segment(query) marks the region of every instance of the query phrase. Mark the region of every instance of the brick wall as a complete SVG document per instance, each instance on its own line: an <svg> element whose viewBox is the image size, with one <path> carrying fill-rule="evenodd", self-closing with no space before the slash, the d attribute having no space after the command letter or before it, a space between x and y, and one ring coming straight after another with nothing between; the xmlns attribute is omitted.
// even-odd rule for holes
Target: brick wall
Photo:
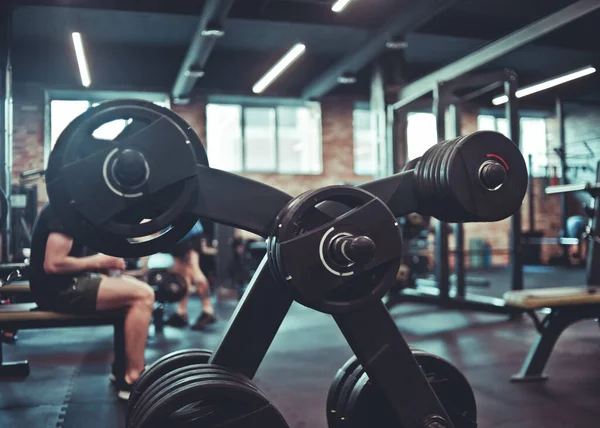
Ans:
<svg viewBox="0 0 600 428"><path fill-rule="evenodd" d="M298 195L307 190L344 182L357 182L368 181L372 177L358 176L354 174L353 149L353 112L355 100L351 98L337 97L324 99L321 104L322 130L323 170L320 175L299 175L264 173L246 173L242 175L278 188L294 196ZM206 139L206 99L199 95L192 99L190 103L186 105L173 106L173 110L183 117L199 135L204 143Z"/></svg>
<svg viewBox="0 0 600 428"><path fill-rule="evenodd" d="M44 109L45 101L43 88L33 85L15 85L14 89L13 104L13 158L12 175L13 183L18 183L20 174L25 171L44 168ZM47 201L47 196L44 183L40 180L37 184L40 207Z"/></svg>

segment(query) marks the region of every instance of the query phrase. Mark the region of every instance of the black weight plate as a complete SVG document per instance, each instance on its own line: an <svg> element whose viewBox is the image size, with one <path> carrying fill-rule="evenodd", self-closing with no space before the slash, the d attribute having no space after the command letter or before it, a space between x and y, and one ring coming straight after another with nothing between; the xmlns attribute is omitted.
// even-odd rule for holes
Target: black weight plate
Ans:
<svg viewBox="0 0 600 428"><path fill-rule="evenodd" d="M135 427L139 419L149 408L153 407L162 394L166 394L173 389L173 385L177 385L184 380L193 377L206 376L212 378L219 376L222 378L239 381L239 378L233 377L226 368L207 364L194 364L194 365L174 370L173 373L167 373L148 388L138 399L137 404L132 410L127 421Z"/></svg>
<svg viewBox="0 0 600 428"><path fill-rule="evenodd" d="M436 145L427 150L421 158L420 162L416 165L415 174L417 185L417 190L419 193L419 198L422 202L419 207L420 208L419 213L426 215L431 215L433 210L434 187L430 176L431 174L432 158L439 149L440 148Z"/></svg>
<svg viewBox="0 0 600 428"><path fill-rule="evenodd" d="M458 144L457 153L448 168L449 189L456 205L462 212L462 218L457 221L498 221L506 218L514 213L521 205L527 189L528 180L526 164L518 147L509 139L497 132L485 131L480 131L463 138ZM493 160L503 164L507 171L506 181L498 190L490 191L484 187L479 179L480 168L483 162Z"/></svg>
<svg viewBox="0 0 600 428"><path fill-rule="evenodd" d="M163 303L174 303L178 302L186 296L188 291L188 285L183 277L179 274L162 269L155 269L157 270L152 270L148 273L146 282L155 289L155 293L156 301Z"/></svg>
<svg viewBox="0 0 600 428"><path fill-rule="evenodd" d="M208 374L212 368L207 365L202 375L189 376L158 392L152 404L147 405L145 411L138 420L132 422L131 427L142 428L164 426L169 425L171 420L185 416L190 417L192 413L196 413L195 422L200 426L219 426L224 423L223 418L229 419L233 418L238 419L251 415L262 416L262 424L248 424L252 426L287 427L281 415L272 407L267 399L255 388L234 379L230 375L220 374ZM173 426L190 426L184 422L180 420ZM261 415L259 411L266 412ZM279 423L273 424L274 420Z"/></svg>
<svg viewBox="0 0 600 428"><path fill-rule="evenodd" d="M195 415L188 411L180 417L180 412L173 412L168 420L176 426L229 426L232 422L238 426L280 428L288 428L287 424L275 407L260 393L235 382L229 382L223 379L213 380L204 379L194 385L188 385L175 391L156 405L160 410L166 407L181 407L180 402L187 394L187 401L196 404ZM198 401L197 394L203 394L203 408L198 409ZM154 420L151 414L147 420ZM197 412L204 409L202 413Z"/></svg>
<svg viewBox="0 0 600 428"><path fill-rule="evenodd" d="M170 391L173 385L189 377L202 375L209 376L221 375L224 378L247 384L250 387L258 390L251 382L251 381L242 375L220 366L204 364L195 364L179 368L165 374L148 388L137 400L137 405L133 408L128 420L135 424L141 415L146 411L149 406L153 406L160 395L165 391Z"/></svg>
<svg viewBox="0 0 600 428"><path fill-rule="evenodd" d="M262 395L262 393L256 385L248 378L240 374L223 367L219 370L215 368L209 369L205 366L192 370L188 370L181 376L179 376L179 380L184 379L188 376L192 377L197 376L203 376L211 373L215 374L222 373L220 380L231 382L237 382L248 387L252 390ZM184 425L180 422L185 422L187 427L191 423L193 424L194 419L205 418L207 407L215 407L209 406L202 402L196 402L185 408L182 408L170 416L170 422L174 423L174 426ZM164 385L166 389L169 385L173 384L173 380L169 379Z"/></svg>
<svg viewBox="0 0 600 428"><path fill-rule="evenodd" d="M339 428L346 418L347 407L346 404L358 380L364 372L364 369L358 363L342 383L339 388L340 391L338 395L338 399L335 406L335 411L328 420L329 428Z"/></svg>
<svg viewBox="0 0 600 428"><path fill-rule="evenodd" d="M439 201L439 197L441 192L441 167L442 161L448 149L447 141L438 144L437 150L432 160L432 171L430 176L432 180L434 197L436 201Z"/></svg>
<svg viewBox="0 0 600 428"><path fill-rule="evenodd" d="M163 397L153 408L149 408L136 427L141 428L151 428L171 425L176 427L199 426L212 427L229 425L235 421L237 426L283 428L288 427L280 413L259 393L250 389L239 383L222 379L192 378L185 381L176 389Z"/></svg>
<svg viewBox="0 0 600 428"><path fill-rule="evenodd" d="M173 352L160 358L143 371L141 375L133 386L128 403L127 419L136 405L138 400L143 393L147 389L164 375L179 368L195 364L207 363L211 355L211 351L200 349L187 349Z"/></svg>
<svg viewBox="0 0 600 428"><path fill-rule="evenodd" d="M445 183L446 167L449 158L456 147L454 143L456 140L451 140L444 142L443 147L441 151L439 160L439 164L437 168L436 185L436 202L440 207L443 206L447 208L447 197L448 193L445 187Z"/></svg>
<svg viewBox="0 0 600 428"><path fill-rule="evenodd" d="M456 155L460 148L460 143L465 137L459 137L451 141L452 149L447 151L448 152L444 158L442 164L441 187L444 194L444 200L448 200L447 199L446 195L450 194L450 190L449 173L450 165L455 161Z"/></svg>
<svg viewBox="0 0 600 428"><path fill-rule="evenodd" d="M90 247L109 254L128 257L150 254L175 243L187 233L197 219L184 211L197 185L195 181L195 164L208 165L206 154L200 140L185 121L169 110L144 101L124 100L103 103L90 109L72 122L60 136L49 160L46 178L50 202L62 223L73 235L80 238ZM119 147L143 148L146 134L140 134L160 121L164 135L171 135L168 147L161 144L162 140L153 142L146 150L153 148L155 154L146 159L151 168L147 185L134 195L127 196L115 187L111 179L112 175L106 172L109 159ZM93 137L93 132L102 125L117 119L127 119L132 121L121 134L125 139L118 136L112 141L102 140ZM161 189L161 177L169 171L181 175L182 179ZM87 168L93 158L96 166L104 158L104 172L97 168ZM138 242L128 239L146 237L157 232L163 232L158 236ZM170 156L157 156L156 147L163 151L167 150ZM136 126L135 130L126 135L128 130ZM144 126L137 126L144 120Z"/></svg>
<svg viewBox="0 0 600 428"><path fill-rule="evenodd" d="M346 380L359 364L358 360L354 356L349 359L346 362L337 372L328 391L326 403L326 414L329 428L333 428L337 423L336 407L344 384Z"/></svg>
<svg viewBox="0 0 600 428"><path fill-rule="evenodd" d="M468 382L460 372L452 365L446 361L434 355L421 352L414 353L416 359L441 403L448 414L455 428L477 428L476 404L473 392ZM346 408L341 410L345 413L344 427L351 428L362 428L366 426L375 426L379 428L404 428L397 419L391 407L386 402L384 395L374 384L370 382L367 374L363 373L357 380L345 404Z"/></svg>
<svg viewBox="0 0 600 428"><path fill-rule="evenodd" d="M432 175L433 159L439 149L437 145L427 150L423 156L421 164L423 165L423 189L422 187L423 195L423 199L430 201L435 195L434 191L435 187L432 179Z"/></svg>
<svg viewBox="0 0 600 428"><path fill-rule="evenodd" d="M394 283L401 256L401 237L396 219L385 204L371 194L359 188L346 186L331 186L306 193L295 199L283 210L275 221L276 227L269 243L269 262L274 272L286 282L298 303L326 313L337 313L346 312L380 299ZM367 265L351 264L342 267L332 259L327 248L328 240L340 233L349 233L357 236L366 235L376 243L375 257ZM324 216L322 208L334 214ZM339 207L346 207L340 215Z"/></svg>
<svg viewBox="0 0 600 428"><path fill-rule="evenodd" d="M346 403L352 390L354 385L364 372L357 359L356 356L351 356L346 362L337 372L328 392L326 407L327 420L329 428L339 427L341 421L344 417ZM410 346L413 355L421 354L424 352ZM340 408L342 413L338 413L338 408Z"/></svg>
<svg viewBox="0 0 600 428"><path fill-rule="evenodd" d="M405 165L402 169L401 172L402 172L414 169L415 168L417 163L419 162L420 158L417 158L413 159L407 163Z"/></svg>

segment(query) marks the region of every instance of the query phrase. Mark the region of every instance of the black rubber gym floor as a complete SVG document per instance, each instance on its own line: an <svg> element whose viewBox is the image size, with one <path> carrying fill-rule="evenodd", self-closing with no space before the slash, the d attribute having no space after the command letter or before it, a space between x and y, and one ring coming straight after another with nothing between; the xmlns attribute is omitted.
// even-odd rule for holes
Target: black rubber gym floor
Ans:
<svg viewBox="0 0 600 428"><path fill-rule="evenodd" d="M404 305L393 308L392 314L412 345L429 352L440 354L455 363L466 375L476 392L480 427L488 428L598 428L600 418L600 373L598 362L600 355L600 329L595 322L583 322L568 329L560 341L547 369L551 380L541 384L511 384L508 377L518 370L535 335L534 329L530 320L509 321L503 316L439 310L430 306ZM0 427L120 428L124 426L124 406L117 399L108 381L111 360L112 332L110 327L21 331L17 345L5 346L6 360L30 359L32 373L26 380L0 380ZM336 371L351 353L333 322L327 316L296 305L291 310L257 376L257 383L283 413L291 427L326 428L324 404L328 386ZM209 332L201 333L167 328L163 337L152 338L146 353L148 363L175 349L195 347L213 349L216 345L234 305L224 304L218 309L223 320ZM525 278L528 287L583 283L583 270L529 268ZM507 273L504 269L486 273L492 280L492 288L483 291L497 296L506 289ZM198 302L193 302L192 313L198 308Z"/></svg>

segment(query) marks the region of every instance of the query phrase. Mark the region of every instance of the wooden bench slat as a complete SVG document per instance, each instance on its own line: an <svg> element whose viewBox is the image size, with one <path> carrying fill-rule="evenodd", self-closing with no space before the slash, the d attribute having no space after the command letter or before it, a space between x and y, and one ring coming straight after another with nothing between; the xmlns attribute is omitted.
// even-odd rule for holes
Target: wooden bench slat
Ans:
<svg viewBox="0 0 600 428"><path fill-rule="evenodd" d="M31 292L30 288L29 283L25 283L21 284L12 283L7 285L0 287L0 294L6 295L15 294L26 294Z"/></svg>
<svg viewBox="0 0 600 428"><path fill-rule="evenodd" d="M39 310L35 303L23 303L21 304L16 304L0 305L0 324L5 323L12 323L34 321L76 321L79 323L84 323L88 321L95 324L104 319L108 323L115 322L113 321L124 317L124 311L106 311L88 314L78 314L62 313Z"/></svg>
<svg viewBox="0 0 600 428"><path fill-rule="evenodd" d="M600 304L600 287L567 287L545 288L514 291L506 292L503 297L507 305L528 309L535 309L556 307L574 305Z"/></svg>

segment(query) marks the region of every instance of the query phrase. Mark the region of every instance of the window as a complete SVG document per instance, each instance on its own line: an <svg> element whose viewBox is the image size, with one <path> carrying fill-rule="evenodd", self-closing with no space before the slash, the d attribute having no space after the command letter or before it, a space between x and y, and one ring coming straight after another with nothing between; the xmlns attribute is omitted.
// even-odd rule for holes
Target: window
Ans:
<svg viewBox="0 0 600 428"><path fill-rule="evenodd" d="M208 104L207 109L207 149L210 166L229 171L238 171L242 170L242 134L241 125L242 110L241 106L233 105L226 105Z"/></svg>
<svg viewBox="0 0 600 428"><path fill-rule="evenodd" d="M362 109L358 108L354 110L353 117L354 149L354 171L356 175L373 175L377 174L378 168L378 151L376 138L373 131L371 121L371 111L367 109Z"/></svg>
<svg viewBox="0 0 600 428"><path fill-rule="evenodd" d="M546 176L546 171L549 165L547 152L548 150L547 145L546 122L544 118L528 117L522 117L520 120L520 144L521 150L527 164L529 155L532 155L533 170L531 172L533 176ZM490 130L499 132L508 137L508 121L504 118L499 118L489 115L478 115L478 130Z"/></svg>
<svg viewBox="0 0 600 428"><path fill-rule="evenodd" d="M320 114L319 105L313 103L300 106L246 106L234 104L225 104L209 103L207 107L207 151L211 167L234 172L269 172L285 174L320 174L322 170L322 160Z"/></svg>
<svg viewBox="0 0 600 428"><path fill-rule="evenodd" d="M431 113L409 113L407 116L407 133L406 137L407 145L407 161L408 161L421 156L430 148L438 143L437 134L436 121L435 116Z"/></svg>
<svg viewBox="0 0 600 428"><path fill-rule="evenodd" d="M99 102L94 102L86 100L65 100L55 99L50 102L49 116L50 122L50 144L48 152L53 149L56 142L63 131L72 121L91 107L99 104ZM112 140L123 130L128 123L126 120L115 120L102 126L94 131L93 136L100 139ZM163 103L155 101L155 104L168 107L166 99Z"/></svg>

